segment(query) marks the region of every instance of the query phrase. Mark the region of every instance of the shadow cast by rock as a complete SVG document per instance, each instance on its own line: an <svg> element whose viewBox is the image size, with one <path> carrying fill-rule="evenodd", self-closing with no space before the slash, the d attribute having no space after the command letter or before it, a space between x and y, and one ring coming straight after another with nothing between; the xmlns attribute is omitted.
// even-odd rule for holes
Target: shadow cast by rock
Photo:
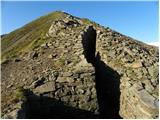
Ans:
<svg viewBox="0 0 160 120"><path fill-rule="evenodd" d="M95 67L96 77L95 81L96 83L97 96L99 107L100 117L103 118L120 118L119 113L119 107L120 91L119 87L120 83L120 75L118 73L108 66L102 61L100 56L99 53L98 53L95 59L95 61L93 65Z"/></svg>
<svg viewBox="0 0 160 120"><path fill-rule="evenodd" d="M98 118L98 115L96 115L93 113L89 111L83 110L66 105L64 102L56 100L56 99L48 97L42 96L38 96L34 94L30 91L29 90L27 96L26 94L27 100L27 101L23 103L23 110L20 110L18 114L18 118L22 118L22 111L25 112L25 118L28 119L85 119Z"/></svg>
<svg viewBox="0 0 160 120"><path fill-rule="evenodd" d="M105 64L101 59L101 57L99 53L99 51L95 57L96 47L96 35L97 37L96 30L92 27L94 26L89 26L85 31L82 37L83 51L84 49L83 53L88 63L90 63L94 66L95 70L95 74L96 76L95 80L96 86L97 96L99 108L100 116L100 118L121 118L119 115L119 109L120 91L119 87L120 83L120 75L113 69Z"/></svg>

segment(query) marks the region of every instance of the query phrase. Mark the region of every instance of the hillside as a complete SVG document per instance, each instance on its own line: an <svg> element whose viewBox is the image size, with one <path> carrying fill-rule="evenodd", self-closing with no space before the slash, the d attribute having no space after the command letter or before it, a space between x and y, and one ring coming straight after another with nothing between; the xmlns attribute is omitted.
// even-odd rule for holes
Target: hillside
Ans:
<svg viewBox="0 0 160 120"><path fill-rule="evenodd" d="M157 118L159 111L158 105L159 101L159 79L158 66L159 58L158 47L151 46L119 33L107 27L106 28L98 24L87 19L78 18L61 11L56 11L40 18L2 37L1 46L1 60L2 76L1 83L2 91L1 100L2 118L131 118Z"/></svg>

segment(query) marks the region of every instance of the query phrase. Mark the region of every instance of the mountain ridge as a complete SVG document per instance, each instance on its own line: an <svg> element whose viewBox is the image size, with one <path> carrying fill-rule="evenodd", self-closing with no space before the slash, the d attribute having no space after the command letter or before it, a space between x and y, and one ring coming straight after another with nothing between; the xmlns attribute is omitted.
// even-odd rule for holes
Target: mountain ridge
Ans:
<svg viewBox="0 0 160 120"><path fill-rule="evenodd" d="M158 78L158 67L159 55L158 47L148 45L117 32L107 27L106 28L87 19L78 18L63 12L58 11L42 17L7 35L2 38L2 64L2 108L3 118L64 118L79 118L154 118L158 118L158 104L159 100L158 85L159 85ZM75 110L77 111L73 117L70 113Z"/></svg>
<svg viewBox="0 0 160 120"><path fill-rule="evenodd" d="M47 33L47 29L49 29L49 27L51 24L51 22L56 20L61 19L66 16L68 16L66 15L72 16L68 14L68 13L60 11L55 11L57 12L52 12L44 16L42 16L38 18L37 19L32 21L31 23L27 23L27 24L11 32L7 35L6 34L4 38L3 36L2 42L2 60L3 58L3 53L6 54L8 54L8 52L13 51L14 51L13 44L17 43L16 42L17 37L14 35L15 34L15 33L19 35L18 39L19 38L22 38L23 40L22 35L24 38L24 34L25 35L27 31L30 31L30 29L35 28L33 29L37 28L37 31L33 30L34 34L33 39L31 36L33 35L29 35L28 37L29 37L28 39L31 39L33 42L34 38L40 37L38 36L42 37L44 36L45 38L45 33ZM89 20L85 18L82 18L81 20L87 25L91 24L96 26L96 23ZM22 49L27 46L28 46L31 41L29 40L27 40L30 42L26 42L22 44L23 47L19 49ZM42 26L43 30L39 30L38 26L40 26L40 24L44 24L45 23L45 27ZM80 20L81 19L80 18L73 16L71 17L73 17ZM10 39L14 39L14 36L15 36L15 40L13 41ZM5 49L10 49L8 48L12 49L13 50L8 50L8 51ZM140 41L134 39L136 41L141 43ZM12 45L11 48L10 47L10 43ZM130 37L128 36L124 35L127 37ZM13 52L13 56L14 58L14 54ZM48 22L45 22L46 20ZM113 31L117 32L114 30L113 30ZM143 45L144 43L142 41ZM16 49L15 52L16 54ZM134 38L130 38L132 39ZM17 51L19 51L18 49ZM10 54L9 56L11 56ZM35 23L37 24L34 24ZM39 32L41 33L38 33ZM26 37L27 38L27 35Z"/></svg>

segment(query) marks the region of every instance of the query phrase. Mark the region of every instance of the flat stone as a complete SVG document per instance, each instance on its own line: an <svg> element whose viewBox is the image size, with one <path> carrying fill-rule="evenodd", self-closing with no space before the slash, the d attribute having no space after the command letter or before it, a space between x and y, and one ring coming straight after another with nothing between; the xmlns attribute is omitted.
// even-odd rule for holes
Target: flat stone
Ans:
<svg viewBox="0 0 160 120"><path fill-rule="evenodd" d="M77 68L82 67L90 65L89 64L86 59L81 60L78 64L77 62L77 65L75 67Z"/></svg>
<svg viewBox="0 0 160 120"><path fill-rule="evenodd" d="M142 107L146 107L145 108L150 110L151 111L158 109L156 105L154 104L155 100L155 98L149 94L146 90L141 90L136 92L135 93L136 97L137 95L137 99L138 97L140 101L139 105L141 102Z"/></svg>
<svg viewBox="0 0 160 120"><path fill-rule="evenodd" d="M64 82L71 83L75 81L71 78L69 77L58 77L56 81L57 82L62 83Z"/></svg>
<svg viewBox="0 0 160 120"><path fill-rule="evenodd" d="M141 82L137 82L139 83L135 83L132 88L135 92L138 91L143 90L144 89Z"/></svg>
<svg viewBox="0 0 160 120"><path fill-rule="evenodd" d="M131 66L133 68L138 68L143 67L142 62L140 61L135 61L137 62L133 62Z"/></svg>
<svg viewBox="0 0 160 120"><path fill-rule="evenodd" d="M133 56L133 52L130 50L126 48L124 48L124 52L125 50L129 55Z"/></svg>
<svg viewBox="0 0 160 120"><path fill-rule="evenodd" d="M63 77L69 77L73 75L73 73L71 72L64 72L63 75Z"/></svg>
<svg viewBox="0 0 160 120"><path fill-rule="evenodd" d="M139 115L138 118L147 119L151 118L150 119L152 118L152 114L150 113L140 106L138 107L139 111Z"/></svg>
<svg viewBox="0 0 160 120"><path fill-rule="evenodd" d="M35 51L31 51L33 52L29 53L28 57L29 59L33 59L38 57L38 53Z"/></svg>
<svg viewBox="0 0 160 120"><path fill-rule="evenodd" d="M151 81L147 80L143 81L144 85L145 83L145 88L148 92L152 93L154 89L154 88L151 83Z"/></svg>
<svg viewBox="0 0 160 120"><path fill-rule="evenodd" d="M14 85L12 84L11 84L6 87L9 88L10 88Z"/></svg>
<svg viewBox="0 0 160 120"><path fill-rule="evenodd" d="M36 88L35 91L36 92L41 93L39 94L50 92L55 91L55 82L48 82Z"/></svg>
<svg viewBox="0 0 160 120"><path fill-rule="evenodd" d="M35 81L31 84L30 88L36 88L38 86L42 85L45 80L45 78L43 77Z"/></svg>

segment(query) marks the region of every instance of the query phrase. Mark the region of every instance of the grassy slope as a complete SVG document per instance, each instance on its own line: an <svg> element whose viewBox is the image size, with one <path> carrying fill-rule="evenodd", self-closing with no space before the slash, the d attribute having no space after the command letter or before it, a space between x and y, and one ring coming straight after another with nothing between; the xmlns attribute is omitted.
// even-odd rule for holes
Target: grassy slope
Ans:
<svg viewBox="0 0 160 120"><path fill-rule="evenodd" d="M2 62L6 59L14 58L15 57L22 53L24 53L30 50L35 48L44 43L47 39L45 36L48 31L51 24L54 20L62 19L68 14L63 12L57 11L41 17L26 25L8 34L2 38L1 45L1 51L2 49L1 58L2 56L1 62ZM86 19L82 19L84 25L88 25L91 24L95 26L96 26L96 23L89 21L91 20Z"/></svg>
<svg viewBox="0 0 160 120"><path fill-rule="evenodd" d="M58 12L51 13L45 16L43 16L36 20L28 24L27 24L21 28L18 29L14 31L2 38L1 46L2 54L2 62L3 60L4 59L11 58L16 56L22 52L24 52L32 48L36 47L44 42L45 42L44 36L45 36L50 26L53 21L64 17L66 14L56 11Z"/></svg>

